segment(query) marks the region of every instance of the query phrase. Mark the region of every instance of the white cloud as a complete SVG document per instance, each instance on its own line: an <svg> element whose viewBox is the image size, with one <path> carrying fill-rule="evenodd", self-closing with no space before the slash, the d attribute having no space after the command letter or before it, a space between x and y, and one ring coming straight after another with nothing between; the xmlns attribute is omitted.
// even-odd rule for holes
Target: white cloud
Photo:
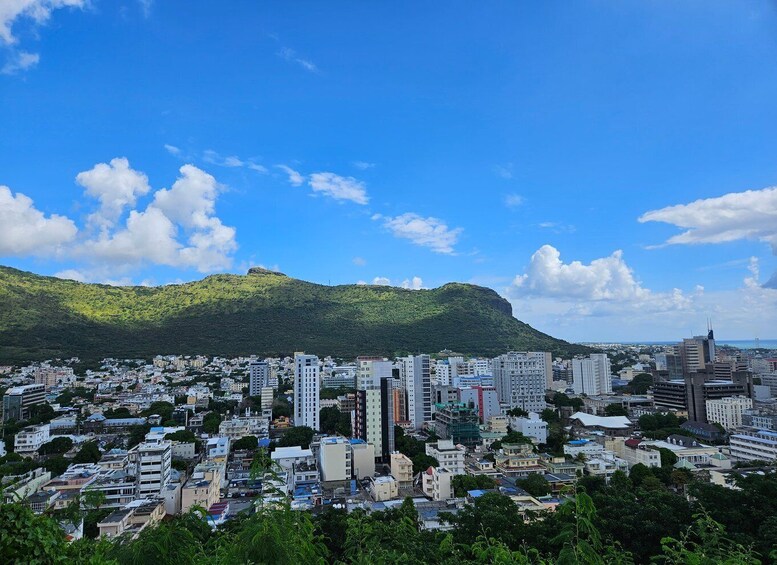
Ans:
<svg viewBox="0 0 777 565"><path fill-rule="evenodd" d="M553 232L558 234L567 233L573 233L576 231L576 227L573 225L560 222L544 221L546 222L540 222L537 226L543 229L547 229Z"/></svg>
<svg viewBox="0 0 777 565"><path fill-rule="evenodd" d="M432 251L443 254L452 254L463 228L449 228L447 224L441 220L433 217L426 218L414 213L406 213L396 217L384 217L378 214L374 215L372 219L382 219L385 227L389 229L395 237L407 239L417 245L430 248Z"/></svg>
<svg viewBox="0 0 777 565"><path fill-rule="evenodd" d="M35 207L32 199L21 193L14 195L8 187L0 185L0 256L50 255L62 250L63 246L74 240L78 231L73 221L68 218L54 214L47 217Z"/></svg>
<svg viewBox="0 0 777 565"><path fill-rule="evenodd" d="M623 259L622 251L618 250L608 257L596 259L587 265L579 261L563 262L557 249L549 245L544 245L532 255L527 272L516 276L509 291L510 295L516 297L530 296L557 299L580 311L605 310L609 306L593 305L597 303L610 303L619 307L648 309L652 311L663 311L687 306L689 299L678 289L663 293L655 293L641 285Z"/></svg>
<svg viewBox="0 0 777 565"><path fill-rule="evenodd" d="M53 275L58 278L80 282L87 282L88 278L84 273L78 270L74 269L69 269L58 272Z"/></svg>
<svg viewBox="0 0 777 565"><path fill-rule="evenodd" d="M354 161L352 164L354 167L360 170L367 170L371 168L375 167L375 164L373 163L362 161Z"/></svg>
<svg viewBox="0 0 777 565"><path fill-rule="evenodd" d="M417 276L405 279L400 283L394 284L388 277L375 276L369 284L363 280L357 281L357 285L391 286L402 287L400 288L411 290L417 290L425 288L423 284L423 280Z"/></svg>
<svg viewBox="0 0 777 565"><path fill-rule="evenodd" d="M512 208L520 206L524 203L524 198L520 195L513 193L506 195L504 201L506 206Z"/></svg>
<svg viewBox="0 0 777 565"><path fill-rule="evenodd" d="M150 17L153 6L154 0L138 0L141 10L143 14L146 18Z"/></svg>
<svg viewBox="0 0 777 565"><path fill-rule="evenodd" d="M177 156L181 155L181 149L175 146L169 144L165 144L164 147L166 151L172 155Z"/></svg>
<svg viewBox="0 0 777 565"><path fill-rule="evenodd" d="M289 183L293 186L301 186L305 181L304 176L298 172L287 165L280 164L275 167L283 171L288 175L288 179Z"/></svg>
<svg viewBox="0 0 777 565"><path fill-rule="evenodd" d="M247 168L256 172L260 173L265 174L269 172L267 168L267 167L264 166L250 161L246 163Z"/></svg>
<svg viewBox="0 0 777 565"><path fill-rule="evenodd" d="M369 200L364 183L352 177L343 177L330 172L319 172L310 175L309 185L315 192L319 192L336 200L348 200L365 206Z"/></svg>
<svg viewBox="0 0 777 565"><path fill-rule="evenodd" d="M224 166L229 167L241 167L245 165L245 164L239 157L235 156L229 156L224 159Z"/></svg>
<svg viewBox="0 0 777 565"><path fill-rule="evenodd" d="M8 59L4 65L0 70L0 74L11 75L27 70L37 65L41 57L37 54L24 51L12 51Z"/></svg>
<svg viewBox="0 0 777 565"><path fill-rule="evenodd" d="M37 25L45 24L54 10L67 7L81 8L86 5L86 0L3 0L0 4L0 39L7 44L13 44L17 42L12 32L12 28L17 19L23 18L32 20Z"/></svg>
<svg viewBox="0 0 777 565"><path fill-rule="evenodd" d="M79 173L75 181L86 189L86 194L100 201L100 209L89 217L89 222L104 229L113 225L118 219L125 208L136 204L137 198L148 193L151 189L146 175L130 168L128 160L124 157L112 159L109 164L99 163L90 170Z"/></svg>
<svg viewBox="0 0 777 565"><path fill-rule="evenodd" d="M234 228L223 225L220 219L215 216L215 202L222 187L216 181L214 177L192 165L185 165L180 168L181 175L169 189L161 189L156 192L153 200L144 211L131 210L123 227L116 229L103 229L98 236L82 243L75 253L86 260L100 260L127 267L147 263L187 268L195 268L201 272L208 272L229 267L231 263L231 254L237 247ZM181 240L180 231L186 237Z"/></svg>
<svg viewBox="0 0 777 565"><path fill-rule="evenodd" d="M643 223L653 221L668 223L686 231L668 238L666 244L692 244L729 242L746 239L763 241L771 245L773 252L777 255L777 186L763 189L727 194L720 197L697 200L691 203L672 206L646 212L638 220Z"/></svg>
<svg viewBox="0 0 777 565"><path fill-rule="evenodd" d="M278 53L278 56L287 61L298 65L310 72L317 73L319 68L311 61L299 56L293 49L286 47L282 47Z"/></svg>
<svg viewBox="0 0 777 565"><path fill-rule="evenodd" d="M406 279L402 282L401 287L407 289L418 290L424 288L422 278L415 276L410 279Z"/></svg>
<svg viewBox="0 0 777 565"><path fill-rule="evenodd" d="M368 263L367 262L364 258L360 257L357 256L352 259L353 264L357 265L358 266L364 266Z"/></svg>
<svg viewBox="0 0 777 565"><path fill-rule="evenodd" d="M504 180L509 180L513 178L513 163L509 163L505 165L498 165L494 166L494 173L501 178L506 179Z"/></svg>

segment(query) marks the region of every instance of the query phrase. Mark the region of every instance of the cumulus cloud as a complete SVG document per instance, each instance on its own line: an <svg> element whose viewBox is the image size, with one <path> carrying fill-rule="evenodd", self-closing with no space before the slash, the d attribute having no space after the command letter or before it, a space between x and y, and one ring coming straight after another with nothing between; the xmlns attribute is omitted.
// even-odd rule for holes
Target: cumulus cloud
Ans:
<svg viewBox="0 0 777 565"><path fill-rule="evenodd" d="M668 223L686 231L668 238L666 244L685 244L722 243L745 239L764 241L771 245L773 252L777 255L777 186L763 189L732 193L719 197L697 200L691 203L672 206L646 212L638 220L643 223L652 221Z"/></svg>
<svg viewBox="0 0 777 565"><path fill-rule="evenodd" d="M524 198L518 194L512 193L506 195L504 199L505 205L510 208L514 208L519 206L524 203Z"/></svg>
<svg viewBox="0 0 777 565"><path fill-rule="evenodd" d="M54 214L47 217L35 207L32 199L21 193L13 194L8 186L0 186L0 256L17 256L34 255L41 256L50 255L60 251L76 237L78 230L73 221L66 217Z"/></svg>
<svg viewBox="0 0 777 565"><path fill-rule="evenodd" d="M434 252L444 254L452 254L459 237L463 230L462 228L451 228L442 220L432 217L423 217L415 213L407 213L394 217L384 217L379 214L373 215L372 220L383 220L383 224L395 237L407 239L416 245L430 248Z"/></svg>
<svg viewBox="0 0 777 565"><path fill-rule="evenodd" d="M330 172L311 173L308 185L317 193L321 193L336 200L345 200L354 202L361 205L366 205L369 200L364 183L352 177L343 177Z"/></svg>
<svg viewBox="0 0 777 565"><path fill-rule="evenodd" d="M45 24L54 10L67 7L80 8L85 6L87 0L3 0L0 4L0 38L7 44L13 44L17 41L12 32L13 25L19 19L30 19L37 25Z"/></svg>
<svg viewBox="0 0 777 565"><path fill-rule="evenodd" d="M80 271L75 269L68 269L61 271L54 274L55 277L67 280L72 280L78 282L87 282L89 279L87 275Z"/></svg>
<svg viewBox="0 0 777 565"><path fill-rule="evenodd" d="M100 203L100 209L90 216L90 222L104 228L113 225L126 207L135 205L138 198L148 193L151 189L146 175L130 168L128 160L123 157L112 159L109 164L99 163L90 170L79 173L76 177L76 182L84 188L87 195L97 199Z"/></svg>
<svg viewBox="0 0 777 565"><path fill-rule="evenodd" d="M132 209L123 225L119 226L115 213L108 222L103 222L99 234L82 242L74 254L86 260L98 260L126 267L148 263L186 268L195 268L202 273L229 267L231 263L231 253L237 248L235 229L224 225L215 214L215 204L222 187L213 176L192 165L184 165L179 170L181 175L170 188L156 191L152 202L143 210ZM113 159L110 166L104 164L98 165L90 171L77 175L78 182L86 188L87 194L100 199L102 206L96 214L101 218L107 216L102 212L107 201L109 211L121 210L126 205L134 205L136 194L148 192L146 175L132 170L126 160Z"/></svg>
<svg viewBox="0 0 777 565"><path fill-rule="evenodd" d="M357 256L352 259L353 264L357 265L358 266L363 266L367 264L367 262L364 258L360 257Z"/></svg>
<svg viewBox="0 0 777 565"><path fill-rule="evenodd" d="M181 149L176 146L168 144L165 144L164 147L166 151L172 155L176 156L180 156L181 154Z"/></svg>
<svg viewBox="0 0 777 565"><path fill-rule="evenodd" d="M372 282L371 284L375 285L390 286L391 282L389 278L383 277L375 277Z"/></svg>
<svg viewBox="0 0 777 565"><path fill-rule="evenodd" d="M281 170L287 174L289 183L293 186L301 186L305 181L304 176L297 171L286 165L280 164L275 167Z"/></svg>
<svg viewBox="0 0 777 565"><path fill-rule="evenodd" d="M367 170L374 167L376 165L373 163L362 161L354 161L352 164L354 167L360 170Z"/></svg>
<svg viewBox="0 0 777 565"><path fill-rule="evenodd" d="M506 179L504 180L509 180L513 178L513 163L508 163L505 165L496 165L494 168L494 173L501 178Z"/></svg>
<svg viewBox="0 0 777 565"><path fill-rule="evenodd" d="M401 287L407 289L418 290L424 288L422 278L415 276L410 279L406 279L402 282Z"/></svg>
<svg viewBox="0 0 777 565"><path fill-rule="evenodd" d="M624 306L650 309L654 311L659 311L687 306L690 299L677 289L664 293L656 293L642 286L624 260L622 251L618 250L608 257L596 259L586 265L579 261L564 263L558 250L550 245L544 245L532 255L529 265L525 273L515 277L509 292L513 297L523 297L530 296L556 299L562 301L568 302L581 312L585 310L591 312L593 307L591 303L611 303L619 308ZM607 306L594 306L603 311Z"/></svg>
<svg viewBox="0 0 777 565"><path fill-rule="evenodd" d="M17 51L15 52L11 52L7 61L0 70L0 74L11 75L27 70L37 65L41 57L37 54L24 51Z"/></svg>

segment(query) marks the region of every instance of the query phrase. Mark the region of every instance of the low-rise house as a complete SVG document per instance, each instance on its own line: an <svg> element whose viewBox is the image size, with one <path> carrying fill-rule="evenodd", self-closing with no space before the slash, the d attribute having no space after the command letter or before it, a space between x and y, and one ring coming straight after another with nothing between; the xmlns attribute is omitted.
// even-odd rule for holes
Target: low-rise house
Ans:
<svg viewBox="0 0 777 565"><path fill-rule="evenodd" d="M159 522L165 515L165 508L164 501L160 499L140 499L127 504L124 508L114 511L101 521L98 525L101 537L111 538L127 534L131 539L135 539L143 529Z"/></svg>
<svg viewBox="0 0 777 565"><path fill-rule="evenodd" d="M413 463L407 456L399 452L391 453L390 462L391 474L396 480L400 489L412 488L413 479Z"/></svg>
<svg viewBox="0 0 777 565"><path fill-rule="evenodd" d="M500 472L509 477L525 477L533 473L544 473L545 469L540 463L540 457L533 450L533 444L519 443L521 444L503 444L501 452L495 454L495 466Z"/></svg>
<svg viewBox="0 0 777 565"><path fill-rule="evenodd" d="M32 456L36 455L41 446L49 441L50 437L50 428L49 424L44 424L40 425L34 425L25 427L16 434L14 440L14 451L22 456Z"/></svg>
<svg viewBox="0 0 777 565"><path fill-rule="evenodd" d="M394 477L390 476L378 476L370 479L368 489L372 497L376 502L380 502L398 498L398 483Z"/></svg>
<svg viewBox="0 0 777 565"><path fill-rule="evenodd" d="M455 497L452 484L452 480L455 475L452 471L444 467L435 468L430 466L422 475L422 489L425 495L436 501L444 501Z"/></svg>
<svg viewBox="0 0 777 565"><path fill-rule="evenodd" d="M625 416L597 416L581 412L576 412L570 417L570 421L573 431L578 435L584 435L593 432L601 433L607 436L629 436L634 426L632 422Z"/></svg>

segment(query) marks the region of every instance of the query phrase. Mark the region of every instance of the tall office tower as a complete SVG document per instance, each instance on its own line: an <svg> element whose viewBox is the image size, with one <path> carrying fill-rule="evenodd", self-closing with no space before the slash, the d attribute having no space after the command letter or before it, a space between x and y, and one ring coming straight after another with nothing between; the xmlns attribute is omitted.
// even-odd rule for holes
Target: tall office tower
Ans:
<svg viewBox="0 0 777 565"><path fill-rule="evenodd" d="M510 352L493 359L492 366L494 377L494 382L500 402L514 408L518 407L529 412L535 412L539 413L546 407L545 392L552 381L552 361L550 352Z"/></svg>
<svg viewBox="0 0 777 565"><path fill-rule="evenodd" d="M428 354L399 358L400 366L400 386L404 393L406 400L405 406L407 419L414 429L420 429L426 421L430 423L432 412L431 400L432 396L431 387L430 358Z"/></svg>
<svg viewBox="0 0 777 565"><path fill-rule="evenodd" d="M706 336L696 336L684 339L677 347L681 359L683 374L688 375L691 373L702 371L708 366L714 363L715 359L715 349L714 332L710 327Z"/></svg>
<svg viewBox="0 0 777 565"><path fill-rule="evenodd" d="M584 394L592 396L612 393L611 368L610 360L606 354L591 354L588 358L580 359L573 359L572 363L573 383L573 389L576 394Z"/></svg>
<svg viewBox="0 0 777 565"><path fill-rule="evenodd" d="M353 427L354 437L365 440L374 446L375 456L387 462L394 447L394 420L392 362L379 357L358 357L357 362L357 388Z"/></svg>
<svg viewBox="0 0 777 565"><path fill-rule="evenodd" d="M319 413L320 401L319 392L320 382L319 360L317 356L300 353L295 353L294 408L294 426L308 426L314 430L319 430Z"/></svg>
<svg viewBox="0 0 777 565"><path fill-rule="evenodd" d="M269 387L270 373L269 365L267 362L257 361L251 361L249 365L249 392L250 396L260 396L262 388Z"/></svg>

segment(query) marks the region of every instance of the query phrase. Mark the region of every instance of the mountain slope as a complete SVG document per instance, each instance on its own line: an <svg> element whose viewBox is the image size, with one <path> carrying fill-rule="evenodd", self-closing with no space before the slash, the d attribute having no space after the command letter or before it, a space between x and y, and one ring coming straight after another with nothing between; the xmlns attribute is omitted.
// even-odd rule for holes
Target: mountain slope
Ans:
<svg viewBox="0 0 777 565"><path fill-rule="evenodd" d="M466 354L495 355L510 350L549 350L563 355L587 350L539 332L513 317L511 305L491 289L456 282L431 290L407 290L394 287L349 285L327 286L306 282L261 269L251 269L247 275L214 275L196 282L158 287L114 287L41 276L0 266L0 361L17 361L67 356L95 359L107 356L148 358L154 354L279 355L301 350L319 354L348 357L364 354L395 354L413 352L435 352L446 348Z"/></svg>

